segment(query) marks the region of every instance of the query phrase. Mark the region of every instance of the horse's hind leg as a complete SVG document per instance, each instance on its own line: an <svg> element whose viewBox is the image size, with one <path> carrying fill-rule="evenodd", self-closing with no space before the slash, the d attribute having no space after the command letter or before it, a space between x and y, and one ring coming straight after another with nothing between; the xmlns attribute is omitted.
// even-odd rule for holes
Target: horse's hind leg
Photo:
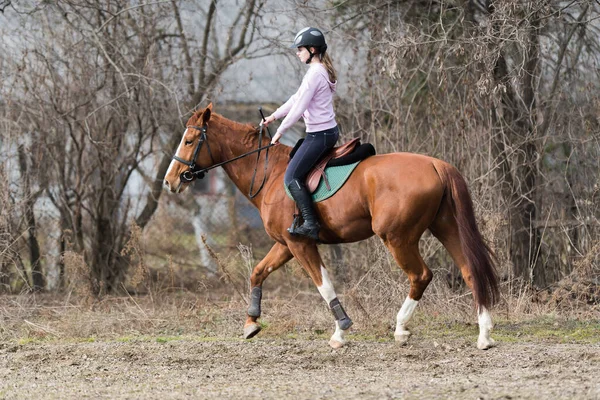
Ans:
<svg viewBox="0 0 600 400"><path fill-rule="evenodd" d="M402 344L407 342L411 334L406 328L406 326L410 320L419 301L432 278L432 273L425 263L420 255L418 248L418 243L412 244L386 239L384 242L392 254L399 265L408 276L410 283L409 293L400 310L397 315L397 320L396 329L394 334L396 341Z"/></svg>
<svg viewBox="0 0 600 400"><path fill-rule="evenodd" d="M283 265L293 257L288 247L280 243L276 243L265 257L254 268L250 279L251 293L250 305L247 313L248 315L244 328L244 338L249 339L255 336L261 329L257 321L261 314L262 284L269 274Z"/></svg>
<svg viewBox="0 0 600 400"><path fill-rule="evenodd" d="M330 346L337 349L343 346L346 341L344 337L346 332L351 327L352 322L346 313L338 299L327 272L324 266L316 245L311 242L299 242L289 243L288 244L295 258L300 262L302 266L312 279L321 295L327 303L336 320L336 329L329 342Z"/></svg>
<svg viewBox="0 0 600 400"><path fill-rule="evenodd" d="M432 233L445 247L460 270L464 280L473 293L473 279L465 257L463 253L456 221L453 216L449 215L451 213L442 210L441 218L438 218L430 228ZM495 346L495 341L490 336L490 332L493 327L491 316L486 308L477 304L478 312L478 322L480 330L477 345L479 349L485 350Z"/></svg>

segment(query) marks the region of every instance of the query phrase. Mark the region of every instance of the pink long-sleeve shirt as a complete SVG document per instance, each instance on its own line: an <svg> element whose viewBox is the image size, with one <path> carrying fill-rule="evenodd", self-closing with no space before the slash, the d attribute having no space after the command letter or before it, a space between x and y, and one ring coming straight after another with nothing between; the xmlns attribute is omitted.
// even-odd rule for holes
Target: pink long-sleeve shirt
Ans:
<svg viewBox="0 0 600 400"><path fill-rule="evenodd" d="M284 118L276 133L282 134L303 116L307 132L316 132L333 128L337 125L333 108L333 97L336 87L336 82L330 82L326 68L320 63L315 63L310 65L297 92L285 103L272 114L277 119Z"/></svg>

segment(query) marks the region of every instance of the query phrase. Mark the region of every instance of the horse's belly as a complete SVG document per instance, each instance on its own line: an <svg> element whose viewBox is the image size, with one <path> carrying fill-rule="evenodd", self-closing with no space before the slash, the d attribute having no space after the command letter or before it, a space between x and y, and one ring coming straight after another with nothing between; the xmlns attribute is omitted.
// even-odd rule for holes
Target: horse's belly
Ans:
<svg viewBox="0 0 600 400"><path fill-rule="evenodd" d="M346 222L345 224L341 225L336 224L333 226L328 225L323 227L321 231L322 242L327 244L342 243L349 243L364 240L370 237L374 234L371 228L371 224L370 219L363 219Z"/></svg>

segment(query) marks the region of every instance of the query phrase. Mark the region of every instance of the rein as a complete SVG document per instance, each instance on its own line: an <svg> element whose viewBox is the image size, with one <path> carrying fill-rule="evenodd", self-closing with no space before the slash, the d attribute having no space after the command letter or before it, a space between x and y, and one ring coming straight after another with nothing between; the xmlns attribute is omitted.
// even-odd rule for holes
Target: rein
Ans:
<svg viewBox="0 0 600 400"><path fill-rule="evenodd" d="M184 182L189 183L196 179L202 179L208 171L245 157L254 153L258 153L255 167L248 195L252 198L256 197L263 187L266 181L266 173L268 166L268 149L275 144L270 144L266 146L260 147L262 141L263 131L263 124L260 125L258 144L259 142L259 148L235 157L229 160L218 163L206 168L198 168L196 165L196 160L205 141L212 162L214 163L214 159L206 136L208 126L206 124L201 127L197 126L191 126L187 127L201 131L200 137L193 154L192 159L188 161L174 155L173 159L191 168L181 173L180 178ZM266 150L266 154L264 166L263 180L260 186L256 192L252 193L257 172L260 155L261 150ZM270 132L267 126L267 130L270 136Z"/></svg>

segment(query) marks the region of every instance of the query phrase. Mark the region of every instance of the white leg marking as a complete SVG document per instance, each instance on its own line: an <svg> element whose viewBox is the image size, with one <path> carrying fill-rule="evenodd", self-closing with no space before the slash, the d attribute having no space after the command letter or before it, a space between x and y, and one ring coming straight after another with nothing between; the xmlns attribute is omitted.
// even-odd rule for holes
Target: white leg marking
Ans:
<svg viewBox="0 0 600 400"><path fill-rule="evenodd" d="M319 292L328 304L337 297L331 282L328 276L327 270L322 266L321 267L322 281L322 285L317 287Z"/></svg>
<svg viewBox="0 0 600 400"><path fill-rule="evenodd" d="M321 265L322 285L317 287L319 292L327 303L327 306L334 299L337 297L332 284L328 276L327 270ZM336 323L336 329L329 342L330 346L334 348L339 348L343 346L346 342L345 338L344 338L346 331L340 329L337 320Z"/></svg>
<svg viewBox="0 0 600 400"><path fill-rule="evenodd" d="M478 321L480 329L480 333L478 338L477 347L482 350L488 349L494 346L495 342L494 340L490 338L490 332L493 327L491 317L488 311L485 307L481 306L479 309L478 317Z"/></svg>
<svg viewBox="0 0 600 400"><path fill-rule="evenodd" d="M329 342L330 346L334 348L339 348L343 346L346 343L345 336L346 331L340 329L338 322L336 320L335 325L336 323L336 329Z"/></svg>
<svg viewBox="0 0 600 400"><path fill-rule="evenodd" d="M397 323L395 333L394 335L396 340L402 344L407 342L411 334L406 328L406 324L408 323L411 318L414 311L418 303L418 301L411 299L407 297L400 310L397 315Z"/></svg>

